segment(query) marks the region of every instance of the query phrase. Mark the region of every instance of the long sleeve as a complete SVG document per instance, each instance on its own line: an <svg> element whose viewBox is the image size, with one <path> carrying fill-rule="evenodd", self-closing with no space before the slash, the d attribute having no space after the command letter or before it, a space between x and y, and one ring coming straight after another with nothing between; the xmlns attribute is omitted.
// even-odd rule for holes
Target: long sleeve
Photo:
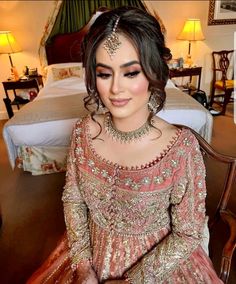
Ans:
<svg viewBox="0 0 236 284"><path fill-rule="evenodd" d="M205 199L206 195L205 180L205 169L202 157L197 140L195 138L190 150L187 154L184 174L180 175L175 184L171 193L170 200L171 232L167 237L142 258L141 258L139 262L126 272L127 277L131 280L131 283L139 284L148 283L162 283L169 279L174 272L184 265L191 266L188 260L192 253L201 244L203 230L205 219Z"/></svg>
<svg viewBox="0 0 236 284"><path fill-rule="evenodd" d="M65 221L67 230L67 234L70 250L70 255L72 263L72 268L75 269L77 265L81 262L86 262L91 260L90 237L88 226L88 209L84 201L80 192L79 185L79 171L77 167L76 159L76 155L79 154L78 152L80 140L79 136L80 130L81 130L77 124L73 131L71 141L71 145L69 153L67 165L66 182L64 189L62 200L63 200L64 208Z"/></svg>

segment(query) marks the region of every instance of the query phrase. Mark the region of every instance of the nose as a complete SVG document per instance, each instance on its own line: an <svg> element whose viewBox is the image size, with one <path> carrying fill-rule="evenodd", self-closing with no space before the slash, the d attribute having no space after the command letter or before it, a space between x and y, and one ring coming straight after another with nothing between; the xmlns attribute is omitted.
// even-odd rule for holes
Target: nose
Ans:
<svg viewBox="0 0 236 284"><path fill-rule="evenodd" d="M111 93L115 95L118 94L119 94L119 93L121 89L121 84L119 75L118 74L114 76L113 77L111 89Z"/></svg>

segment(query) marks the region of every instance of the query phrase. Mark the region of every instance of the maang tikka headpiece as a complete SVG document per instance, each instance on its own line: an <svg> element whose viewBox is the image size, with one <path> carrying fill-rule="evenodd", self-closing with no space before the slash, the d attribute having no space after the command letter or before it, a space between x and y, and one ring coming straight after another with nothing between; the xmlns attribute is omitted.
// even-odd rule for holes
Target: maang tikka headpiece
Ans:
<svg viewBox="0 0 236 284"><path fill-rule="evenodd" d="M120 19L120 17L118 17L114 25L112 32L106 39L104 43L104 47L111 58L114 56L117 50L121 44L121 42L119 40L118 34L116 32L117 26Z"/></svg>

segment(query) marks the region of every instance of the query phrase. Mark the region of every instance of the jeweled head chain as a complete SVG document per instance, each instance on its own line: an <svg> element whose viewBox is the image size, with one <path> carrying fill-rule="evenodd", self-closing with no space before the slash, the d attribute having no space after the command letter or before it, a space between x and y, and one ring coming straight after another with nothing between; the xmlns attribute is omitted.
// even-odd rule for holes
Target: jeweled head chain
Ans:
<svg viewBox="0 0 236 284"><path fill-rule="evenodd" d="M116 21L112 30L112 32L106 39L103 46L105 46L104 47L111 58L112 60L112 58L115 54L118 48L120 47L121 43L119 39L118 35L116 31L120 18L119 16L116 20Z"/></svg>

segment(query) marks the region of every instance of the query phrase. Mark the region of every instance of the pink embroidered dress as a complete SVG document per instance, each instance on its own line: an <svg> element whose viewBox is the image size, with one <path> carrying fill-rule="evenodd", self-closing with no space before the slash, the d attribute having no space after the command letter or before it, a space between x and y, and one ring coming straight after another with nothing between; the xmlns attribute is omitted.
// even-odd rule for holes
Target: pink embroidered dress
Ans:
<svg viewBox="0 0 236 284"><path fill-rule="evenodd" d="M185 129L178 131L171 144L162 156L157 158L147 165L135 168L125 168L103 159L97 154L93 148L88 126L89 116L77 122L72 137L72 143L68 160L67 179L63 197L65 217L69 247L67 247L67 238L65 237L44 265L28 283L56 283L49 280L56 278L59 284L62 274L86 260L91 261L100 283L107 279L121 279L126 275L134 284L153 283L222 283L217 276L208 257L201 246L205 218L205 170L198 142L191 132Z"/></svg>

